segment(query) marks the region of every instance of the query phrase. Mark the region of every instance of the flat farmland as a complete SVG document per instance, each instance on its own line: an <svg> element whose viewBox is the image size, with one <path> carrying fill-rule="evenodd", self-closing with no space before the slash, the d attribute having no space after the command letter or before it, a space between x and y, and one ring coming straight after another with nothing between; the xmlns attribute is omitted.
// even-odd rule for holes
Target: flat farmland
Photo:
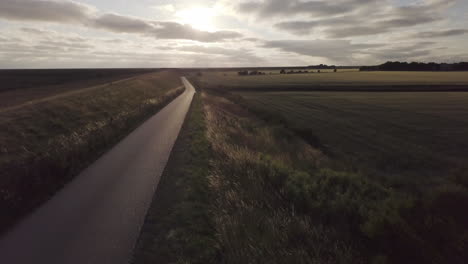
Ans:
<svg viewBox="0 0 468 264"><path fill-rule="evenodd" d="M54 95L32 103L16 105L12 108L0 108L0 207L5 216L0 221L0 232L41 203L46 200L83 169L144 121L166 105L185 90L178 73L171 71L162 71L141 75L121 81L99 86L92 89L75 89L71 87L65 87L61 91L60 96ZM36 88L32 87L15 90L20 93ZM68 88L69 92L63 93Z"/></svg>
<svg viewBox="0 0 468 264"><path fill-rule="evenodd" d="M354 170L364 171L372 175L393 176L379 178L391 186L407 187L412 189L416 186L433 185L453 180L466 182L466 162L468 154L468 142L465 137L468 133L468 93L458 92L390 92L383 93L365 92L245 92L241 94L252 108L282 120L291 128Z"/></svg>
<svg viewBox="0 0 468 264"><path fill-rule="evenodd" d="M317 73L295 74L270 74L266 71L267 75L240 76L235 72L203 72L202 76L198 77L200 85L207 88L238 90L256 90L260 91L269 90L354 90L409 90L413 89L426 90L435 89L442 90L446 89L451 90L464 89L468 89L468 74L465 72L361 72L353 70L339 70L336 73L328 71Z"/></svg>
<svg viewBox="0 0 468 264"><path fill-rule="evenodd" d="M0 70L0 109L15 106L37 100L66 93L75 92L83 89L97 87L136 77L136 76L157 71L154 69L63 69L61 70Z"/></svg>

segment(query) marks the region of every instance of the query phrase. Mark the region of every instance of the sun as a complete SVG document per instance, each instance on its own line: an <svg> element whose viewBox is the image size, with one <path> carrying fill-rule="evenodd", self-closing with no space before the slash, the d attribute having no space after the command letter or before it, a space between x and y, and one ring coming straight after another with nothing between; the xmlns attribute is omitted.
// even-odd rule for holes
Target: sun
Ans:
<svg viewBox="0 0 468 264"><path fill-rule="evenodd" d="M195 28L200 30L211 31L215 31L216 29L213 19L216 15L216 11L212 8L198 7L179 11L175 14L178 18L178 21L184 24L188 24Z"/></svg>

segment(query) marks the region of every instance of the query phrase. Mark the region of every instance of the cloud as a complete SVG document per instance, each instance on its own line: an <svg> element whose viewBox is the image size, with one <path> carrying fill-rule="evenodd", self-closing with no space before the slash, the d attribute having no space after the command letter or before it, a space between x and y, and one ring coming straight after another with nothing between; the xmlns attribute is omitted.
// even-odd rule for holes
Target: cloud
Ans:
<svg viewBox="0 0 468 264"><path fill-rule="evenodd" d="M78 67L83 68L110 67L122 67L126 68L133 67L192 67L195 65L198 67L222 67L253 66L252 58L236 56L234 51L224 50L219 50L208 48L205 51L202 47L199 52L181 52L176 47L171 49L173 52L160 52L152 50L123 50L117 49L113 50L101 49L86 50L58 48L51 45L36 45L32 46L12 44L10 45L4 45L0 44L0 68L45 68L56 67L74 68ZM259 59L254 62L259 66L265 63L263 60ZM213 53L227 53L227 56ZM193 48L187 47L187 49L199 50L197 48ZM243 51L239 50L239 54Z"/></svg>
<svg viewBox="0 0 468 264"><path fill-rule="evenodd" d="M136 33L153 36L162 39L185 39L203 42L214 42L243 37L240 33L232 31L222 31L210 32L194 29L193 27L174 22L168 22L150 21L132 17L113 14L105 14L93 20L90 25L95 28L108 30L109 31L119 33Z"/></svg>
<svg viewBox="0 0 468 264"><path fill-rule="evenodd" d="M206 56L207 55L216 56L216 60L229 58L227 59L238 62L243 62L247 64L253 61L257 62L265 62L262 58L258 57L250 50L243 48L227 48L216 46L187 45L185 46L165 46L157 47L157 49L162 50L167 50L193 53Z"/></svg>
<svg viewBox="0 0 468 264"><path fill-rule="evenodd" d="M396 29L406 29L415 26L426 24L443 20L445 17L442 13L456 1L454 0L429 0L423 3L406 5L407 6L396 6L388 1L379 1L380 4L376 4L376 1L368 0L338 0L334 2L326 1L319 0L313 2L317 9L306 9L306 5L312 2L302 2L297 0L292 2L292 6L303 6L302 10L295 10L295 8L288 8L276 10L280 14L291 17L302 14L307 14L314 18L311 20L306 20L302 15L301 19L294 20L290 18L286 21L279 22L274 25L275 28L297 35L305 35L310 34L318 30L330 38L345 38L359 36L365 36L386 33ZM333 16L317 17L316 13L326 15L330 10L326 8L321 10L319 5L338 5L343 7L343 12L336 12ZM274 0L266 0L267 6L261 8L256 11L259 18L264 19L270 18L264 12L266 7L280 5ZM252 5L251 8L255 7L257 5Z"/></svg>
<svg viewBox="0 0 468 264"><path fill-rule="evenodd" d="M468 34L468 30L466 29L450 29L452 30L433 31L431 31L421 32L413 35L413 37L420 38L432 38L443 37L456 36L461 35Z"/></svg>
<svg viewBox="0 0 468 264"><path fill-rule="evenodd" d="M371 55L374 61L388 61L401 60L405 61L415 59L419 60L423 57L430 55L432 49L434 48L430 47L438 43L432 42L428 42L406 43L395 43L395 46L387 47L385 46L380 48L367 50L362 52L364 54Z"/></svg>
<svg viewBox="0 0 468 264"><path fill-rule="evenodd" d="M51 22L60 22L71 23L85 21L92 9L92 8L86 5L77 2L71 1L40 0L33 1L28 0L0 0L0 17L12 20L42 21Z"/></svg>
<svg viewBox="0 0 468 264"><path fill-rule="evenodd" d="M262 40L263 39L252 37L249 37L241 39L244 41L251 42L261 42Z"/></svg>
<svg viewBox="0 0 468 264"><path fill-rule="evenodd" d="M385 28L374 27L358 26L357 27L353 27L331 28L327 30L326 29L326 34L328 37L335 38L343 38L360 36L364 36L378 34L389 32L389 29Z"/></svg>
<svg viewBox="0 0 468 264"><path fill-rule="evenodd" d="M287 52L314 57L321 57L336 61L343 61L352 56L353 53L360 53L364 50L384 46L381 44L353 44L348 40L279 40L275 41L266 41L263 47L270 48L275 48Z"/></svg>
<svg viewBox="0 0 468 264"><path fill-rule="evenodd" d="M190 26L174 22L169 22L146 20L129 16L125 16L111 13L105 13L97 16L97 10L91 7L72 1L66 0L62 1L52 0L0 0L0 18L11 20L52 22L61 23L74 24L95 29L105 30L110 32L149 35L159 39L183 39L204 42L216 42L239 38L243 35L233 31L221 31L211 32L194 29ZM41 32L29 29L29 33L40 34Z"/></svg>
<svg viewBox="0 0 468 264"><path fill-rule="evenodd" d="M351 12L356 9L360 8L362 5L369 4L373 2L378 2L375 0L346 0L326 1L322 0L314 1L309 1L291 0L287 1L283 0L264 0L262 1L249 1L240 3L237 8L242 13L253 14L257 16L261 19L276 17L280 16L282 17L305 14L311 16L317 17L343 14Z"/></svg>
<svg viewBox="0 0 468 264"><path fill-rule="evenodd" d="M377 43L369 44L361 44L353 43L349 40L292 40L270 41L265 42L264 47L278 49L285 52L289 52L312 57L319 57L327 59L334 63L342 64L355 63L361 61L354 58L359 57L364 57L373 62L379 62L391 60L404 60L419 59L431 55L432 45L437 44L434 42L400 43L395 43L391 46Z"/></svg>
<svg viewBox="0 0 468 264"><path fill-rule="evenodd" d="M242 34L232 31L223 31L209 32L195 29L188 25L184 25L174 22L154 22L155 28L152 32L158 37L165 39L185 39L194 40L202 42L213 42L222 41L230 39L234 39L242 37Z"/></svg>
<svg viewBox="0 0 468 264"><path fill-rule="evenodd" d="M51 33L50 31L47 31L35 28L28 28L24 27L20 29L23 32L30 34L41 35L45 35Z"/></svg>
<svg viewBox="0 0 468 264"><path fill-rule="evenodd" d="M40 41L40 44L55 47L67 48L78 49L89 49L93 47L94 46L85 43L81 43L61 41Z"/></svg>
<svg viewBox="0 0 468 264"><path fill-rule="evenodd" d="M105 14L90 21L89 26L100 29L104 29L110 31L120 33L143 33L151 31L154 27L148 22L141 19L125 16L114 14Z"/></svg>
<svg viewBox="0 0 468 264"><path fill-rule="evenodd" d="M254 58L251 51L248 50L243 48L238 49L234 49L219 47L210 47L195 45L191 45L193 46L182 46L176 49L182 51L198 53L211 54L212 54L235 57L245 57Z"/></svg>

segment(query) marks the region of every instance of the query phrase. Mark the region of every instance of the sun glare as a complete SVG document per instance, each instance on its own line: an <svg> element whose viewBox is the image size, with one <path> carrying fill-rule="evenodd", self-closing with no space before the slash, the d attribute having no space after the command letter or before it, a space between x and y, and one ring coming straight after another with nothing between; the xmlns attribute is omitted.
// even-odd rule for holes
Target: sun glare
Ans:
<svg viewBox="0 0 468 264"><path fill-rule="evenodd" d="M194 8L190 9L182 10L176 13L176 15L178 18L179 22L190 25L194 28L201 30L212 31L216 30L213 20L216 14L214 8L204 8L200 7L198 8Z"/></svg>

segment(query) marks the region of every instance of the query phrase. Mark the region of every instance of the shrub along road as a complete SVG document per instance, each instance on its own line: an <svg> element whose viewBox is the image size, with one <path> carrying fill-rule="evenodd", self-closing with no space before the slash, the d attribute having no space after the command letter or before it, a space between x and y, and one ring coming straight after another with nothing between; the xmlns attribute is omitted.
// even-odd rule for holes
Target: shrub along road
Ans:
<svg viewBox="0 0 468 264"><path fill-rule="evenodd" d="M67 264L72 263L128 263L129 259L154 192L189 108L195 91L191 84L184 78L182 78L186 91L127 137L80 174L69 184L49 201L20 223L0 240L0 259L5 263Z"/></svg>

